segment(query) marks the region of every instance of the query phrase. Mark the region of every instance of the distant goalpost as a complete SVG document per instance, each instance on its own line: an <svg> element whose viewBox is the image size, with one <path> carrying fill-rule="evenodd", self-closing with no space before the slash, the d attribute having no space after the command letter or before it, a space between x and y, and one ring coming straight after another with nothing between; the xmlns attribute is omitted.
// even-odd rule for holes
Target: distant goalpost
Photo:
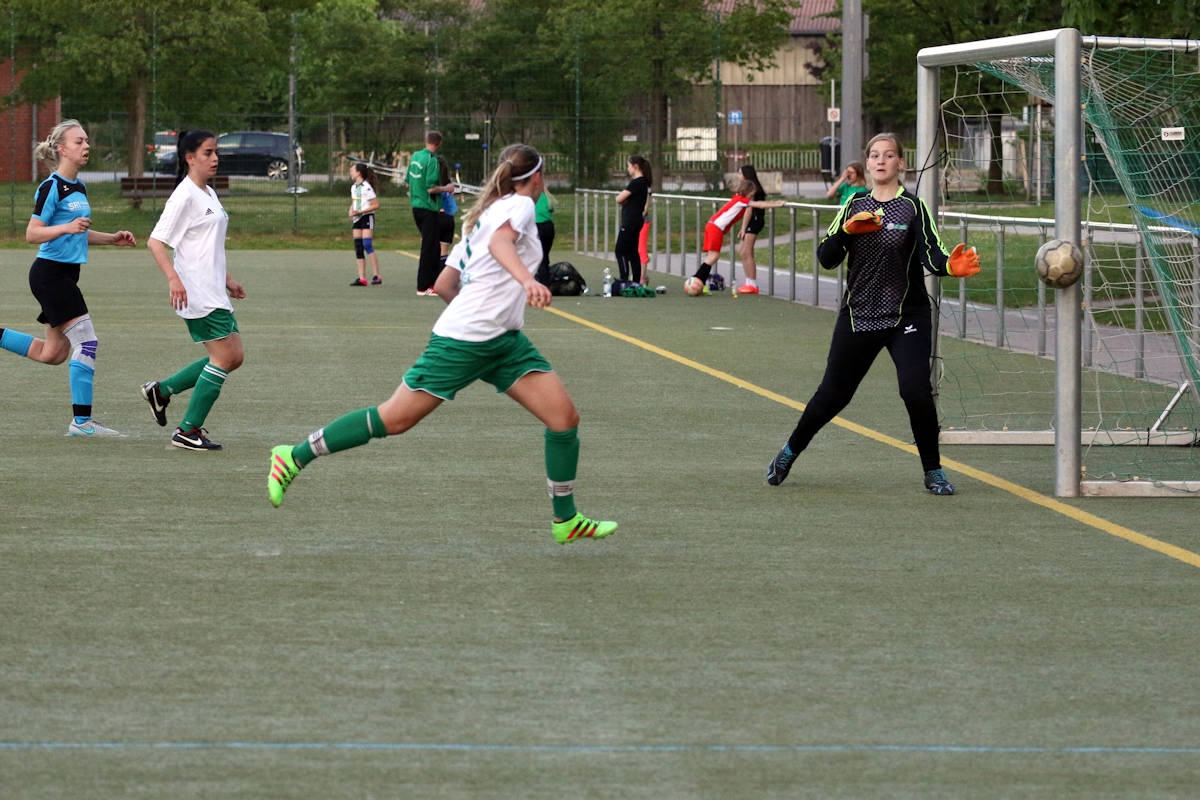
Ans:
<svg viewBox="0 0 1200 800"><path fill-rule="evenodd" d="M954 320L954 330L935 338L934 376L942 418L951 416L940 384L947 379L962 393L960 418L941 434L945 444L1054 444L1056 495L1200 496L1200 392L1200 41L1083 36L1072 28L923 49L918 55L917 193L937 216L953 192L965 238L968 218L1005 220L980 249L995 265L995 301L986 308L967 299L969 281L960 285L958 300L942 301L940 279L929 279L930 295L938 299L935 326ZM1082 249L1086 257L1084 279L1066 288L1006 287L1035 274L1031 254L1039 238L1039 226ZM1004 321L1037 319L1039 307L1043 323L1035 335L1054 344L1043 353L1031 345L1010 361L995 347L1020 350ZM1165 445L1174 449L1150 463L1141 455L1124 465L1110 466L1108 447ZM1040 203L1043 186L1053 194L1054 220L1020 219L1021 207ZM1163 350L1170 369L1146 371L1146 341ZM1000 329L972 337L967 321L987 315ZM1054 411L1041 417L1014 406L1039 404L1043 395ZM983 165L973 174L958 167L970 162L972 149L983 150ZM947 93L941 83L941 68L954 68L955 84ZM1104 466L1087 468L1081 459L1085 448ZM1085 373L1089 380L1086 424L1081 402ZM1017 217L995 217L996 206L1011 205ZM1044 138L1053 154L1052 164L1040 161ZM972 412L973 402L995 413L993 420ZM1043 104L1053 104L1052 118L1042 120ZM1045 387L1029 372L1045 371ZM944 239L953 220L942 218ZM950 366L947 348L960 360ZM1010 159L1001 176L997 162Z"/></svg>

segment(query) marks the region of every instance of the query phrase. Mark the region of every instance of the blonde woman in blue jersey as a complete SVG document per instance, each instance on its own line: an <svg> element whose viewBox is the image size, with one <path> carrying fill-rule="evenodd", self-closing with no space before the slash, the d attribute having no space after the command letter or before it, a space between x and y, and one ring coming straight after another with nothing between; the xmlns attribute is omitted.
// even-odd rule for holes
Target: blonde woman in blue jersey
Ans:
<svg viewBox="0 0 1200 800"><path fill-rule="evenodd" d="M463 224L461 239L435 283L437 293L448 305L434 326L428 347L406 374L391 398L378 406L350 412L311 434L306 440L294 446L280 445L271 450L268 489L269 501L278 508L289 485L313 459L407 431L466 386L483 379L511 397L546 426L544 441L547 484L553 507L552 536L561 544L587 538L601 539L616 531L617 523L592 520L577 512L573 498L579 449L579 415L558 375L521 331L526 304L540 309L552 303L549 289L534 278L543 253L535 223L535 199L543 192L542 159L532 147L515 143L501 151L498 165Z"/></svg>
<svg viewBox="0 0 1200 800"><path fill-rule="evenodd" d="M778 486L787 476L795 460L819 430L847 406L878 353L886 347L896 367L900 394L905 404L921 462L925 489L934 495L945 496L956 493L941 467L938 443L939 429L929 370L932 344L931 306L924 284L925 273L965 278L980 271L979 258L974 249L959 243L949 255L944 250L927 206L899 184L904 165L902 146L894 133L880 133L866 144L867 169L872 179L871 192L853 195L844 203L818 250L819 262L828 270L847 260L847 283L835 327L824 377L786 443L768 466L767 483Z"/></svg>
<svg viewBox="0 0 1200 800"><path fill-rule="evenodd" d="M89 138L79 122L70 118L57 124L35 150L36 160L57 162L53 173L37 187L33 214L27 226L26 241L40 246L29 274L30 288L43 309L37 319L46 325L43 338L0 327L0 347L40 363L58 365L70 357L69 378L73 417L66 435L82 437L104 437L120 435L91 417L98 338L78 284L82 264L86 263L89 245L135 246L132 232L104 233L91 229L91 211L84 183L77 178L80 170L89 162Z"/></svg>

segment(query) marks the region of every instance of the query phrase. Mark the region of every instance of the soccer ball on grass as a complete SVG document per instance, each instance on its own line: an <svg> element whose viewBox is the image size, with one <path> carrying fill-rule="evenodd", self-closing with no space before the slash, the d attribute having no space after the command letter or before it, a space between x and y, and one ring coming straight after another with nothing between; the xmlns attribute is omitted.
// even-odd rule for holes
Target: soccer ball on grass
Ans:
<svg viewBox="0 0 1200 800"><path fill-rule="evenodd" d="M1056 288L1065 288L1074 284L1082 275L1084 263L1083 253L1073 243L1058 239L1053 239L1041 245L1036 254L1035 264L1039 278L1047 285Z"/></svg>
<svg viewBox="0 0 1200 800"><path fill-rule="evenodd" d="M690 296L697 296L703 293L704 286L703 282L697 277L691 275L685 282L683 287L686 294Z"/></svg>

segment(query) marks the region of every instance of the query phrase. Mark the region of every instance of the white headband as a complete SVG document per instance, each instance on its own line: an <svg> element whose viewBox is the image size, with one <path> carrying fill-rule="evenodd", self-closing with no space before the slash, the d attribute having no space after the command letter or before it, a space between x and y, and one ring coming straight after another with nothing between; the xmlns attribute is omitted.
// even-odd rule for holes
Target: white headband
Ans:
<svg viewBox="0 0 1200 800"><path fill-rule="evenodd" d="M531 170L524 174L519 176L515 176L511 179L515 182L526 179L537 173L542 168L543 160L540 155L536 164Z"/></svg>

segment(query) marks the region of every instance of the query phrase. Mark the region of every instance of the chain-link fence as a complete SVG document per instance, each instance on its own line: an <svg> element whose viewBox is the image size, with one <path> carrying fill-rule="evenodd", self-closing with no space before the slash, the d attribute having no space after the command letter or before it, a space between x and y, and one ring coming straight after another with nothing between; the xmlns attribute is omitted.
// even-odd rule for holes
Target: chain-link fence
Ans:
<svg viewBox="0 0 1200 800"><path fill-rule="evenodd" d="M576 45L575 64L564 70L554 61L534 62L509 76L489 77L490 64L461 59L463 31L477 23L466 18L426 26L370 14L350 20L328 20L321 16L355 4L321 3L300 13L262 11L255 3L230 3L229 19L205 18L215 29L201 38L188 9L168 13L157 6L98 2L86 26L52 33L55 17L37 4L12 3L0 17L0 41L9 40L7 64L0 65L1 128L10 144L0 148L0 179L9 181L9 234L24 230L32 188L49 167L32 163L32 147L62 118L79 118L89 134L93 150L83 176L92 194L114 210L123 202L153 212L163 200L152 195L140 204L121 183L133 175L174 174L174 140L181 128L206 128L219 135L220 172L229 175L229 196L264 218L282 213L294 233L321 233L327 229L305 210L327 198L331 214L347 194L349 166L360 159L378 168L382 196L406 197L403 179L411 154L422 147L425 130L438 129L444 137L441 151L462 183L482 184L504 145L522 141L540 149L551 187L620 187L630 154L650 155L656 175L665 188L709 190L746 162L796 178L817 178L821 164L817 135L791 141L766 141L764 132L797 131L795 104L785 109L738 94L747 111L726 114L719 83L674 84L657 105L641 87L613 87L597 81L583 45ZM809 84L794 89L824 115L820 87ZM83 68L66 68L82 49L91 53Z"/></svg>

